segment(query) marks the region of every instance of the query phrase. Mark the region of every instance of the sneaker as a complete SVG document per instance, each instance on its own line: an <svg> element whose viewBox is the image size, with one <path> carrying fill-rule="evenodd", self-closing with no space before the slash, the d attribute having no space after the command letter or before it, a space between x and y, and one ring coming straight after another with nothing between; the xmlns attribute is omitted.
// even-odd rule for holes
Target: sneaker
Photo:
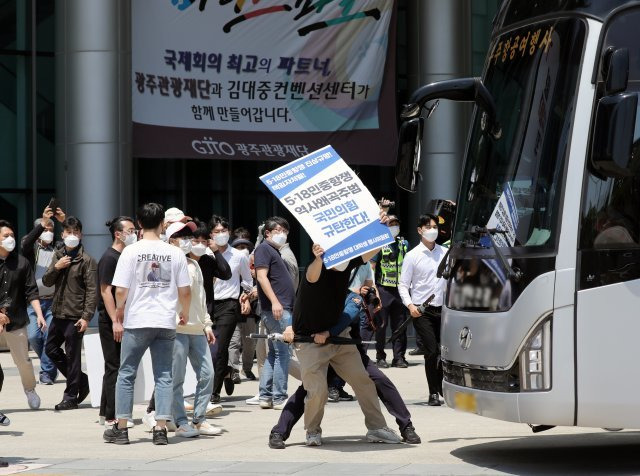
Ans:
<svg viewBox="0 0 640 476"><path fill-rule="evenodd" d="M196 431L198 431L200 435L207 436L214 436L222 434L222 428L216 426L209 423L205 420L196 426Z"/></svg>
<svg viewBox="0 0 640 476"><path fill-rule="evenodd" d="M113 419L115 420L105 420L103 424L106 428L111 428L114 424L117 425L117 419ZM127 428L133 428L135 425L132 420L127 420ZM105 418L103 417L102 417L103 419Z"/></svg>
<svg viewBox="0 0 640 476"><path fill-rule="evenodd" d="M180 437L186 438L190 438L199 436L199 430L188 424L183 424L176 428L175 436ZM154 436L155 438L155 433Z"/></svg>
<svg viewBox="0 0 640 476"><path fill-rule="evenodd" d="M60 402L61 403L55 405L54 409L57 411L62 411L76 409L78 408L78 403L74 400L64 400Z"/></svg>
<svg viewBox="0 0 640 476"><path fill-rule="evenodd" d="M259 393L253 397L245 400L245 403L248 405L259 405L260 403Z"/></svg>
<svg viewBox="0 0 640 476"><path fill-rule="evenodd" d="M332 402L339 402L340 400L340 396L339 389L336 387L329 387L328 390L328 400Z"/></svg>
<svg viewBox="0 0 640 476"><path fill-rule="evenodd" d="M248 380L254 381L258 379L257 378L254 373L250 370L248 370L244 371L244 369L242 372Z"/></svg>
<svg viewBox="0 0 640 476"><path fill-rule="evenodd" d="M155 445L167 445L168 443L167 428L158 429L154 428L153 427L152 433L153 431L153 437L152 437L154 446Z"/></svg>
<svg viewBox="0 0 640 476"><path fill-rule="evenodd" d="M342 388L340 388L339 391L339 397L340 401L353 401L354 399L353 395L352 395L347 392Z"/></svg>
<svg viewBox="0 0 640 476"><path fill-rule="evenodd" d="M424 349L420 348L416 348L416 349L410 351L409 354L410 355L415 356L420 355L424 355Z"/></svg>
<svg viewBox="0 0 640 476"><path fill-rule="evenodd" d="M239 371L235 370L234 370L231 378L234 384L240 384L242 383Z"/></svg>
<svg viewBox="0 0 640 476"><path fill-rule="evenodd" d="M54 380L50 375L46 373L41 373L39 379L40 384L45 385L52 385L54 384Z"/></svg>
<svg viewBox="0 0 640 476"><path fill-rule="evenodd" d="M103 439L108 443L112 443L116 444L121 445L129 444L128 429L119 429L117 426L117 422L110 428L106 429L103 434Z"/></svg>
<svg viewBox="0 0 640 476"><path fill-rule="evenodd" d="M316 432L307 432L306 435L306 443L305 441L306 446L321 446L322 442L321 437L322 433L323 432L320 431Z"/></svg>
<svg viewBox="0 0 640 476"><path fill-rule="evenodd" d="M155 427L156 426L155 413L153 410L152 412L146 413L146 411L142 418L142 421L148 429L148 432L151 432Z"/></svg>
<svg viewBox="0 0 640 476"><path fill-rule="evenodd" d="M230 396L231 395L233 394L235 386L233 379L228 376L226 377L225 377L223 381L226 394Z"/></svg>
<svg viewBox="0 0 640 476"><path fill-rule="evenodd" d="M168 432L175 432L177 431L177 427L173 421L166 421L166 428Z"/></svg>
<svg viewBox="0 0 640 476"><path fill-rule="evenodd" d="M216 393L213 393L210 399L210 402L215 404L220 403L221 399L220 395Z"/></svg>
<svg viewBox="0 0 640 476"><path fill-rule="evenodd" d="M272 401L268 400L259 400L259 404L260 408L265 409L272 409L273 407L273 405Z"/></svg>
<svg viewBox="0 0 640 476"><path fill-rule="evenodd" d="M429 395L429 399L427 405L430 406L441 406L441 403L439 397L437 393L436 393Z"/></svg>
<svg viewBox="0 0 640 476"><path fill-rule="evenodd" d="M366 439L368 442L379 443L397 444L402 442L402 440L394 431L387 427L384 427L379 429L373 430L369 430L366 435Z"/></svg>
<svg viewBox="0 0 640 476"><path fill-rule="evenodd" d="M106 421L105 417L102 415L100 415L99 418L99 424L100 426L104 426ZM115 421L114 419L113 421Z"/></svg>
<svg viewBox="0 0 640 476"><path fill-rule="evenodd" d="M39 397L36 392L34 388L33 390L24 391L27 398L29 408L34 409L34 410L39 408L41 403L40 397Z"/></svg>
<svg viewBox="0 0 640 476"><path fill-rule="evenodd" d="M1 412L0 413L0 426L9 426L10 424L10 420L6 415Z"/></svg>
<svg viewBox="0 0 640 476"><path fill-rule="evenodd" d="M285 445L283 437L280 433L276 432L271 432L269 436L268 444L270 448L275 449L285 449Z"/></svg>
<svg viewBox="0 0 640 476"><path fill-rule="evenodd" d="M402 440L409 444L420 444L421 440L415 431L415 429L410 423L405 429L401 431Z"/></svg>
<svg viewBox="0 0 640 476"><path fill-rule="evenodd" d="M408 364L407 361L403 359L398 359L400 360L394 361L392 362L391 367L400 368L408 368Z"/></svg>
<svg viewBox="0 0 640 476"><path fill-rule="evenodd" d="M208 403L206 409L206 413L204 414L208 417L214 416L222 412L223 409L222 405L218 404Z"/></svg>
<svg viewBox="0 0 640 476"><path fill-rule="evenodd" d="M283 410L287 402L287 400L283 400L279 402L273 402L272 407L275 410Z"/></svg>
<svg viewBox="0 0 640 476"><path fill-rule="evenodd" d="M378 359L376 362L376 366L379 368L385 368L383 369L389 368L389 366L385 359Z"/></svg>

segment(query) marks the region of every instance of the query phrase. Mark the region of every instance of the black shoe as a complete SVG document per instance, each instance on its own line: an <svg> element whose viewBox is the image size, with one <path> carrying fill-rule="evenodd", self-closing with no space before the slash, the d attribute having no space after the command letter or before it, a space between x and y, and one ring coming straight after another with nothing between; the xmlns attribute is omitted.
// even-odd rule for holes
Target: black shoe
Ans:
<svg viewBox="0 0 640 476"><path fill-rule="evenodd" d="M285 449L285 445L283 437L280 433L276 432L271 432L269 436L269 439L268 444L270 448L275 449Z"/></svg>
<svg viewBox="0 0 640 476"><path fill-rule="evenodd" d="M74 400L64 400L57 404L54 407L56 411L60 411L76 409L78 408L78 403Z"/></svg>
<svg viewBox="0 0 640 476"><path fill-rule="evenodd" d="M225 377L223 381L224 383L224 388L227 395L232 395L234 391L235 385L233 380L229 377Z"/></svg>
<svg viewBox="0 0 640 476"><path fill-rule="evenodd" d="M406 360L402 359L395 361L393 361L391 365L392 367L401 368L408 368L408 364Z"/></svg>
<svg viewBox="0 0 640 476"><path fill-rule="evenodd" d="M246 370L248 371L244 371L244 373L247 379L253 381L257 380L257 378L253 373L251 370Z"/></svg>
<svg viewBox="0 0 640 476"><path fill-rule="evenodd" d="M78 404L82 403L90 393L90 388L87 382L86 384L81 387L78 394L77 401Z"/></svg>
<svg viewBox="0 0 640 476"><path fill-rule="evenodd" d="M339 400L342 401L353 401L354 397L350 394L345 391L345 390L341 388L337 391L339 391Z"/></svg>
<svg viewBox="0 0 640 476"><path fill-rule="evenodd" d="M0 461L0 468L5 468L9 466L9 463L5 461L1 460Z"/></svg>
<svg viewBox="0 0 640 476"><path fill-rule="evenodd" d="M220 403L221 399L220 395L216 393L213 393L210 399L210 402L216 404Z"/></svg>
<svg viewBox="0 0 640 476"><path fill-rule="evenodd" d="M108 443L114 443L118 445L122 445L129 444L128 432L127 428L122 429L118 429L116 422L112 428L106 429L103 434L103 439Z"/></svg>
<svg viewBox="0 0 640 476"><path fill-rule="evenodd" d="M154 426L153 433L153 444L156 445L167 445L168 443L167 431L166 427L161 429L156 429Z"/></svg>
<svg viewBox="0 0 640 476"><path fill-rule="evenodd" d="M426 403L430 406L441 406L441 403L439 397L437 393L433 394L432 393L429 397L428 403Z"/></svg>
<svg viewBox="0 0 640 476"><path fill-rule="evenodd" d="M379 368L389 368L389 366L385 359L378 359L376 362L376 366Z"/></svg>
<svg viewBox="0 0 640 476"><path fill-rule="evenodd" d="M400 432L404 442L411 444L420 444L422 439L416 434L415 429L410 423L405 429Z"/></svg>
<svg viewBox="0 0 640 476"><path fill-rule="evenodd" d="M332 402L339 402L340 400L340 396L339 389L336 387L329 387L328 392L328 400Z"/></svg>
<svg viewBox="0 0 640 476"><path fill-rule="evenodd" d="M410 351L409 354L410 355L414 356L419 355L424 355L424 349L420 348L416 348L416 349Z"/></svg>
<svg viewBox="0 0 640 476"><path fill-rule="evenodd" d="M239 371L233 371L232 378L233 383L236 384L240 384L242 383Z"/></svg>

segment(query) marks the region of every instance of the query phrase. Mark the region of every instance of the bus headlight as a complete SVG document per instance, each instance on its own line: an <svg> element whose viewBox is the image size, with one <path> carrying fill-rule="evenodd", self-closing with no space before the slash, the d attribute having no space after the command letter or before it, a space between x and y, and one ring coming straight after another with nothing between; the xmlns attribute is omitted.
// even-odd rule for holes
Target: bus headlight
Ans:
<svg viewBox="0 0 640 476"><path fill-rule="evenodd" d="M536 327L536 328L527 341L520 355L520 359L521 391L538 391L549 390L551 387L551 315Z"/></svg>

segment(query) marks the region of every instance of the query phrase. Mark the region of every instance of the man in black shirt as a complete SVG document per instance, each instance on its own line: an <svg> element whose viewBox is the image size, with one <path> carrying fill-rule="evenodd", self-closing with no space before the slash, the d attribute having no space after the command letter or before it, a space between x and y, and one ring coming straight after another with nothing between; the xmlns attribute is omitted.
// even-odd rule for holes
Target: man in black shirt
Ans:
<svg viewBox="0 0 640 476"><path fill-rule="evenodd" d="M103 377L100 410L99 417L105 420L105 426L112 427L115 422L115 388L120 362L121 343L123 332L123 325L116 317L115 294L115 287L111 285L120 254L124 247L137 241L137 234L133 219L125 216L120 216L106 223L112 236L113 243L103 254L98 264L98 292L99 330L105 368Z"/></svg>
<svg viewBox="0 0 640 476"><path fill-rule="evenodd" d="M327 379L327 371L329 363L341 377L348 382L355 391L359 405L365 416L365 424L368 429L366 439L371 442L399 443L401 439L388 427L382 414L375 387L364 367L356 346L325 344L330 329L337 324L341 317L347 292L351 271L371 258L377 250L353 259L344 266L339 265L331 270L325 268L322 258L324 251L320 245L314 244L312 249L315 259L308 267L301 283L294 307L293 330L294 335L309 336L314 337L314 343L296 343L295 348L301 366L303 385L307 392L304 419L307 432L306 441L307 446L321 446L321 423L328 394ZM339 336L347 337L349 332L346 328ZM294 337L287 332L284 337L290 340Z"/></svg>

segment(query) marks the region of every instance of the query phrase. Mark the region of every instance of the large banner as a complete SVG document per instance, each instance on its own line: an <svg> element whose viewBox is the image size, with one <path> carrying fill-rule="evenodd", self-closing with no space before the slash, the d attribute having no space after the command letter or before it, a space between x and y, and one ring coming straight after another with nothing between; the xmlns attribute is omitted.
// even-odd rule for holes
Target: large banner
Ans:
<svg viewBox="0 0 640 476"><path fill-rule="evenodd" d="M387 226L379 222L379 205L360 179L331 146L327 146L260 177L261 180L269 189L297 219L314 242L320 244L325 250L323 260L326 267L331 268L344 262L395 241Z"/></svg>
<svg viewBox="0 0 640 476"><path fill-rule="evenodd" d="M169 158L199 158L292 161L330 142L339 149L355 164L393 165L395 155L396 140L395 81L395 0L158 0L132 0L132 92L133 152L136 157Z"/></svg>

